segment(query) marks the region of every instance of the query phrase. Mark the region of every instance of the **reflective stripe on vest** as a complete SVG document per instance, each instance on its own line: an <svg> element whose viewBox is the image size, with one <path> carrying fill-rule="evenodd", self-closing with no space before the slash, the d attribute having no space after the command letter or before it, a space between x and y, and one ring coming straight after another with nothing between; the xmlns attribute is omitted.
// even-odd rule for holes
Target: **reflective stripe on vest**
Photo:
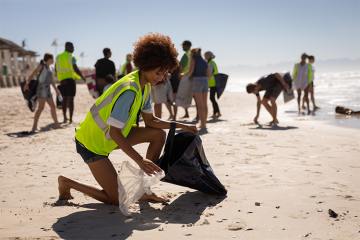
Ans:
<svg viewBox="0 0 360 240"><path fill-rule="evenodd" d="M185 55L188 57L187 64L183 70L183 74L184 73L190 69L190 51L189 49L186 53L185 51Z"/></svg>
<svg viewBox="0 0 360 240"><path fill-rule="evenodd" d="M125 76L110 87L94 104L89 111L84 121L81 122L76 131L76 139L80 142L89 150L99 155L107 155L117 147L117 143L111 139L110 132L110 126L106 122L110 116L116 102L123 92L129 90L134 91L136 95L129 112L129 115L121 131L125 138L126 138L137 119L137 114L149 100L151 88L149 83L144 86L144 97L142 93L139 80L139 72L137 71Z"/></svg>
<svg viewBox="0 0 360 240"><path fill-rule="evenodd" d="M216 86L216 82L214 76L214 75L218 74L218 71L217 66L213 59L211 59L208 63L208 65L213 64L214 67L213 70L212 76L208 79L209 87L214 87Z"/></svg>
<svg viewBox="0 0 360 240"><path fill-rule="evenodd" d="M306 63L308 66L308 79L309 85L312 81L312 71L311 64ZM295 78L297 74L298 67L300 63L296 63L294 68L293 79L293 83L295 80Z"/></svg>
<svg viewBox="0 0 360 240"><path fill-rule="evenodd" d="M90 111L93 118L98 127L103 130L105 134L105 138L108 140L112 140L111 135L110 137L109 127L104 121L101 117L99 113L100 110L105 107L112 102L113 98L125 87L131 86L135 88L138 92L140 90L139 89L138 85L134 82L125 82L118 87L117 87L113 94L109 95L102 101L97 105L95 104L91 107ZM133 112L129 114L129 116L125 123L126 127L133 114L138 114ZM125 126L122 130L123 133L126 128ZM148 96L145 97L148 99Z"/></svg>

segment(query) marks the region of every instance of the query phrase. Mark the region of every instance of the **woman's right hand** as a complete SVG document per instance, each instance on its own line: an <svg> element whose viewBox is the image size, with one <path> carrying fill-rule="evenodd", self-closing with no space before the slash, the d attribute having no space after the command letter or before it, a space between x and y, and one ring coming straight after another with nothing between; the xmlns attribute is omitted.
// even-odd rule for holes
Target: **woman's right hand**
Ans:
<svg viewBox="0 0 360 240"><path fill-rule="evenodd" d="M141 161L137 162L136 162L139 166L146 174L150 176L162 171L163 170L154 163L151 160L143 158Z"/></svg>
<svg viewBox="0 0 360 240"><path fill-rule="evenodd" d="M29 91L29 86L27 82L26 82L23 89L24 92Z"/></svg>

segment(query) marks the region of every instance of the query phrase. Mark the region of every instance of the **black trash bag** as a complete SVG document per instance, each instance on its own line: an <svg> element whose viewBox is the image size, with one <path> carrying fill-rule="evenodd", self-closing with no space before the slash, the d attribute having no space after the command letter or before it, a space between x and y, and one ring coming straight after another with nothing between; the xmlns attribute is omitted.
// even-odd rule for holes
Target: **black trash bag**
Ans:
<svg viewBox="0 0 360 240"><path fill-rule="evenodd" d="M216 82L217 98L219 99L223 92L224 92L226 85L228 77L228 75L220 73L215 75L214 76Z"/></svg>
<svg viewBox="0 0 360 240"><path fill-rule="evenodd" d="M186 132L180 133L175 136L176 123L171 123L171 128L168 135L163 155L159 159L156 164L164 171L166 175L161 181L167 182L195 189L208 194L226 195L227 191L215 175L214 172L206 158L201 139L198 134L196 135Z"/></svg>
<svg viewBox="0 0 360 240"><path fill-rule="evenodd" d="M290 72L285 72L287 73L282 73L280 74L281 76L284 80L287 85L289 85L289 89L293 88L292 87L292 78Z"/></svg>
<svg viewBox="0 0 360 240"><path fill-rule="evenodd" d="M21 90L24 98L26 101L27 105L31 112L34 112L36 109L38 100L37 97L37 92L38 80L31 80L29 84L29 91L25 91L25 93L23 90L26 82L25 81L20 83Z"/></svg>
<svg viewBox="0 0 360 240"><path fill-rule="evenodd" d="M29 91L25 91L23 90L26 83L25 81L20 83L21 90L24 98L26 101L29 108L31 112L34 112L37 106L38 101L37 96L37 89L39 81L39 78L43 70L44 66L43 64L42 67L38 75L36 80L31 80L29 83Z"/></svg>
<svg viewBox="0 0 360 240"><path fill-rule="evenodd" d="M62 104L59 100L58 96L56 96L56 105L57 109L62 109ZM57 87L60 92L61 92L60 89L61 89L61 85L58 85Z"/></svg>

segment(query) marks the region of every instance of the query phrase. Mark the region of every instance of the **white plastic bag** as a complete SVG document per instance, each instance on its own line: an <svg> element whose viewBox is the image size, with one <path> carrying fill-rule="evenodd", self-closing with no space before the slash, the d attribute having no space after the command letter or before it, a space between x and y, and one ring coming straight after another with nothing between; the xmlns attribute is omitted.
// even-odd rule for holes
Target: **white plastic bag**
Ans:
<svg viewBox="0 0 360 240"><path fill-rule="evenodd" d="M192 87L192 82L191 77L184 75L183 75L179 84L178 90L177 92L175 104L176 106L180 106L186 108L190 107L193 96Z"/></svg>
<svg viewBox="0 0 360 240"><path fill-rule="evenodd" d="M129 161L124 161L121 166L120 172L118 176L118 184L119 204L119 208L122 213L126 216L131 216L131 212L129 210L130 205L139 200L145 193L151 196L152 192L150 187L155 184L159 182L161 179L165 177L165 173L162 171L155 174L156 175L149 176L142 171L139 167L132 165Z"/></svg>

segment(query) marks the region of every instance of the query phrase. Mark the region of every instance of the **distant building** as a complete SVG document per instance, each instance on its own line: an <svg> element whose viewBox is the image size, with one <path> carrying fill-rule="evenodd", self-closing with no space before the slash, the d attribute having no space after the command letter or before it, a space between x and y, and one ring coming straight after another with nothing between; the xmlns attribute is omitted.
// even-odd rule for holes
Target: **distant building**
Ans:
<svg viewBox="0 0 360 240"><path fill-rule="evenodd" d="M23 76L28 77L37 66L36 60L36 56L38 56L35 51L30 51L26 50L13 42L7 39L0 37L0 77L5 74L3 65L7 65L7 75L18 76ZM23 58L20 60L19 62L19 58Z"/></svg>

